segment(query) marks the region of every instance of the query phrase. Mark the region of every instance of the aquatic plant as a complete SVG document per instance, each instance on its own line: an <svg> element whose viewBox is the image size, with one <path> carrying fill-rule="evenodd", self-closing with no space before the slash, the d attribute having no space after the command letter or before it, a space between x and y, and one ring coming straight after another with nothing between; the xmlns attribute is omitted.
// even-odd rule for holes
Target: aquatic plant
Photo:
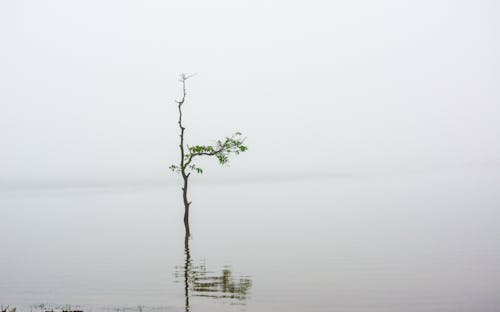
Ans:
<svg viewBox="0 0 500 312"><path fill-rule="evenodd" d="M17 308L15 307L10 308L10 306L2 306L4 305L0 306L0 312L16 312L17 310Z"/></svg>

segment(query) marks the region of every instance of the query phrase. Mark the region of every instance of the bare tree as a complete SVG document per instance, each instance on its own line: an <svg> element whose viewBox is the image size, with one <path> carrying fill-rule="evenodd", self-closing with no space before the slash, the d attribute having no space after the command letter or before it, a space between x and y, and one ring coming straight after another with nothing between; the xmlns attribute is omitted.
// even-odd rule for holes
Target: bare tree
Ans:
<svg viewBox="0 0 500 312"><path fill-rule="evenodd" d="M191 203L188 199L188 183L191 172L202 174L204 170L194 163L194 160L202 156L215 157L221 165L227 164L231 155L237 155L243 152L247 151L248 147L244 145L244 139L239 131L235 133L230 137L227 137L223 140L217 140L214 145L200 145L190 146L185 143L185 128L183 124L183 120L182 107L186 99L186 81L193 75L181 74L179 80L182 85L182 95L181 99L177 101L179 114L178 123L180 131L180 163L177 165L171 165L170 168L173 171L181 174L183 181L182 191L185 210L184 217L184 223L189 233L189 208Z"/></svg>

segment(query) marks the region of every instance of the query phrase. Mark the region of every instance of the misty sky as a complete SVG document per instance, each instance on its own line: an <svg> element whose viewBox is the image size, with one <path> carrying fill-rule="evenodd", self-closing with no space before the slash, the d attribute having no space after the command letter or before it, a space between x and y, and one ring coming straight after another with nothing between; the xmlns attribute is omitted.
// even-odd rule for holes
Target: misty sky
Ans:
<svg viewBox="0 0 500 312"><path fill-rule="evenodd" d="M167 167L179 160L176 100L180 94L178 73L199 73L188 82L189 95L185 107L186 137L190 144L204 144L239 130L246 135L250 151L231 162L231 169L215 169L215 160L204 163L206 179L245 178L266 178L282 176L423 170L447 167L500 165L500 22L500 6L497 1L395 1L260 1L213 0L209 1L16 1L0 1L0 185L76 184L103 181L152 181L174 179Z"/></svg>

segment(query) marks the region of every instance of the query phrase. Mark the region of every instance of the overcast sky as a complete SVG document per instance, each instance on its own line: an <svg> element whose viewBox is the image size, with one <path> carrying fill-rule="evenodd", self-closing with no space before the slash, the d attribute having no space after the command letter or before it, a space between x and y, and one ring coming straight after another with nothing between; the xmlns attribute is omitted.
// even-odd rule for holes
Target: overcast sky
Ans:
<svg viewBox="0 0 500 312"><path fill-rule="evenodd" d="M206 164L205 179L246 178L267 178L283 176L418 170L476 165L498 165L500 161L500 22L500 5L496 0L342 1L247 1L225 0L199 1L0 1L0 185L59 184L161 180L173 179L168 167L179 159L176 99L180 96L179 73L199 73L188 82L189 95L185 107L186 137L190 144L204 144L239 130L246 135L250 151L232 162L231 168L217 169L212 162Z"/></svg>

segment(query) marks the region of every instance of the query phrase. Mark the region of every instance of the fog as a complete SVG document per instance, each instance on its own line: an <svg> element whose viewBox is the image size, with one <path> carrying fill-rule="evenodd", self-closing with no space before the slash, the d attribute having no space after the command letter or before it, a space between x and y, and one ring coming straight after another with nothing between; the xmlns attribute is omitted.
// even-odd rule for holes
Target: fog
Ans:
<svg viewBox="0 0 500 312"><path fill-rule="evenodd" d="M231 168L219 169L212 158L203 163L206 181L283 178L307 176L410 172L500 165L500 63L500 24L498 20L500 5L495 1L223 1L4 1L0 3L0 185L4 187L92 185L110 183L135 183L176 181L168 167L179 159L176 99L180 96L179 73L198 73L188 81L188 97L185 106L186 139L189 144L205 144L240 130L246 137L250 150L230 163Z"/></svg>

